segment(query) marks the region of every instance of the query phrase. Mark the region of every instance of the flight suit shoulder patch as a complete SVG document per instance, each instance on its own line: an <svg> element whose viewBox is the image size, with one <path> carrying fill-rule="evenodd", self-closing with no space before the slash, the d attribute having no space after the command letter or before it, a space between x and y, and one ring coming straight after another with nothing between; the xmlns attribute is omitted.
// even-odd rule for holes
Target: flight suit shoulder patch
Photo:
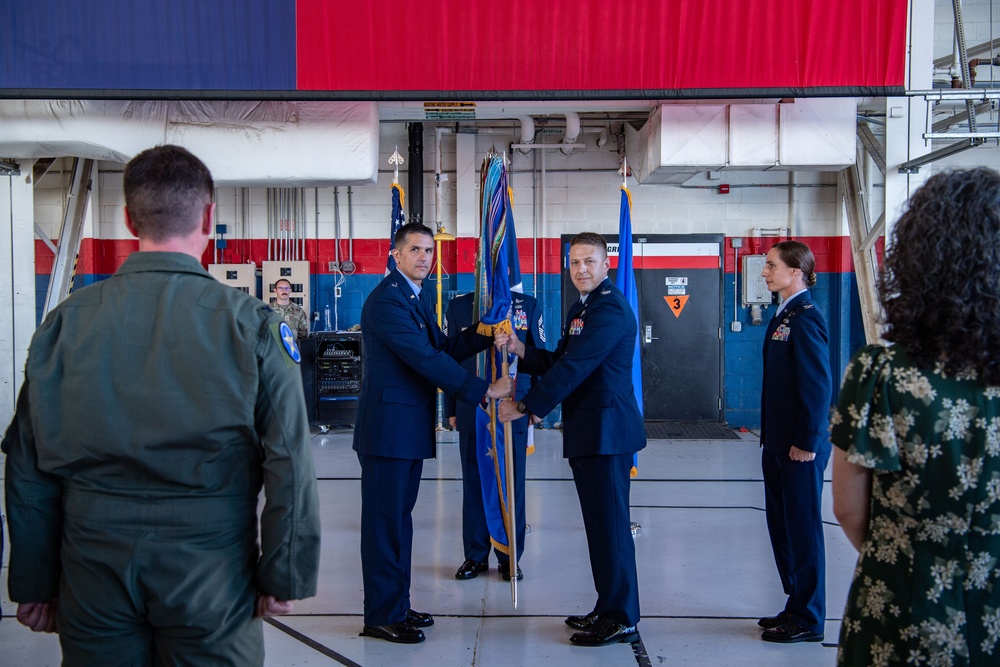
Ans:
<svg viewBox="0 0 1000 667"><path fill-rule="evenodd" d="M277 342L285 352L290 366L301 362L301 354L296 341L296 336L287 323L283 321L270 323L270 328Z"/></svg>

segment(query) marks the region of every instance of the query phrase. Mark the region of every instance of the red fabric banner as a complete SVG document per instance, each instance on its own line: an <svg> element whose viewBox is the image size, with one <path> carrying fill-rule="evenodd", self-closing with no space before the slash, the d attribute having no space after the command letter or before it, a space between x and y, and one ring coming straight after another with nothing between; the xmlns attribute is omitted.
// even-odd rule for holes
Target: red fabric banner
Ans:
<svg viewBox="0 0 1000 667"><path fill-rule="evenodd" d="M594 94L623 93L623 97L665 96L684 91L797 91L803 94L865 94L874 91L903 90L908 0L632 0L626 4L607 0L509 0L505 2L471 2L467 0L367 0L359 3L336 0L297 0L297 88L303 91L364 91L385 97L417 91L450 93L518 91L540 93L561 91Z"/></svg>

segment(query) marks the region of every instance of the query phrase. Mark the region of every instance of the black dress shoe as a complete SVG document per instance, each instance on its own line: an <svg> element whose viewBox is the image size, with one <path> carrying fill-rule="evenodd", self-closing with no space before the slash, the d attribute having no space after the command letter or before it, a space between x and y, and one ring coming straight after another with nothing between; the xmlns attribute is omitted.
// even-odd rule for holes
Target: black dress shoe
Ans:
<svg viewBox="0 0 1000 667"><path fill-rule="evenodd" d="M480 562L469 559L465 561L455 573L455 578L465 580L475 578L479 574L488 570L488 562Z"/></svg>
<svg viewBox="0 0 1000 667"><path fill-rule="evenodd" d="M415 628L420 628L432 626L434 622L432 615L418 612L412 609L407 610L404 622L409 625Z"/></svg>
<svg viewBox="0 0 1000 667"><path fill-rule="evenodd" d="M764 630L761 636L763 640L771 642L784 643L813 642L822 642L825 634L813 632L801 627L793 621L790 620L774 628Z"/></svg>
<svg viewBox="0 0 1000 667"><path fill-rule="evenodd" d="M418 643L425 640L425 636L422 631L403 621L391 624L379 626L374 626L364 625L363 629L359 636L366 636L373 637L396 643Z"/></svg>
<svg viewBox="0 0 1000 667"><path fill-rule="evenodd" d="M595 610L584 616L570 616L565 619L565 623L572 628L583 631L590 630L598 618L598 614Z"/></svg>
<svg viewBox="0 0 1000 667"><path fill-rule="evenodd" d="M775 628L783 624L787 620L787 614L783 611L777 615L760 618L757 623L760 627L767 629Z"/></svg>
<svg viewBox="0 0 1000 667"><path fill-rule="evenodd" d="M627 627L608 618L599 617L590 630L576 633L570 637L570 641L576 645L592 647L609 645L615 643L632 643L640 638L635 626Z"/></svg>
<svg viewBox="0 0 1000 667"><path fill-rule="evenodd" d="M507 562L502 562L498 564L498 571L501 577L505 581L511 581L510 568L510 564L508 560ZM517 567L517 580L519 581L523 579L523 574L519 565Z"/></svg>

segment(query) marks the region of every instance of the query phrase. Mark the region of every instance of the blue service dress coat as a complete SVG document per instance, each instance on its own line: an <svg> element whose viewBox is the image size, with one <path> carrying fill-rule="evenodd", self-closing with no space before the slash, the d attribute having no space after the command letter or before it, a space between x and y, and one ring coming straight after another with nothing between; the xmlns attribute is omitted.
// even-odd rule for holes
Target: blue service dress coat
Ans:
<svg viewBox="0 0 1000 667"><path fill-rule="evenodd" d="M825 552L821 501L824 471L831 451L827 430L829 407L833 398L827 324L807 290L791 299L767 326L763 346L763 375L761 421L762 468L765 486L766 519L777 568L787 600L785 611L802 627L823 634L825 619ZM795 462L788 457L791 446L817 453L811 462Z"/></svg>
<svg viewBox="0 0 1000 667"><path fill-rule="evenodd" d="M448 396L445 401L445 417L455 416L459 434L463 481L463 545L465 558L479 562L487 562L491 543L485 514L476 438L475 405ZM527 420L522 419L512 422L512 433L514 441L515 489L518 561L523 553L526 521L525 508L525 465L528 425ZM542 346L546 341L541 311L537 300L532 296L513 292L512 296L512 321L515 333L525 345ZM448 337L456 337L473 324L473 293L452 298L446 311L445 330ZM521 400L532 386L532 376L518 372L514 400ZM462 366L471 373L476 373L476 357L462 361ZM507 555L497 551L498 562L509 561Z"/></svg>
<svg viewBox="0 0 1000 667"><path fill-rule="evenodd" d="M582 509L597 596L596 612L626 626L633 626L640 620L634 545L629 510L630 474L633 454L646 446L643 422L633 391L632 362L638 324L631 308L622 293L606 278L582 303L576 302L568 311L563 335L554 352L526 346L522 371L542 376L522 400L530 412L542 417L562 402L564 455L569 459Z"/></svg>
<svg viewBox="0 0 1000 667"><path fill-rule="evenodd" d="M375 287L362 307L361 330L366 357L353 444L362 467L362 506L361 549L364 590L364 621L366 625L385 625L402 621L409 607L410 567L412 544L412 510L416 500L423 460L435 456L435 401L437 388L473 403L484 399L488 383L463 369L458 362L491 346L493 338L476 334L474 327L453 338L445 338L433 315L398 270L394 270Z"/></svg>

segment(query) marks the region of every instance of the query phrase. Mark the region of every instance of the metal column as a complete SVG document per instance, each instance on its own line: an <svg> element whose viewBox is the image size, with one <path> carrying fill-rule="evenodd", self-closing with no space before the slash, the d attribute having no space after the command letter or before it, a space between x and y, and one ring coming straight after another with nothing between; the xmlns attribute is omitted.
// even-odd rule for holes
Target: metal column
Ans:
<svg viewBox="0 0 1000 667"><path fill-rule="evenodd" d="M66 208L60 230L57 250L44 307L43 318L71 293L82 235L82 231L92 185L91 179L95 160L75 158L72 165L71 185Z"/></svg>

